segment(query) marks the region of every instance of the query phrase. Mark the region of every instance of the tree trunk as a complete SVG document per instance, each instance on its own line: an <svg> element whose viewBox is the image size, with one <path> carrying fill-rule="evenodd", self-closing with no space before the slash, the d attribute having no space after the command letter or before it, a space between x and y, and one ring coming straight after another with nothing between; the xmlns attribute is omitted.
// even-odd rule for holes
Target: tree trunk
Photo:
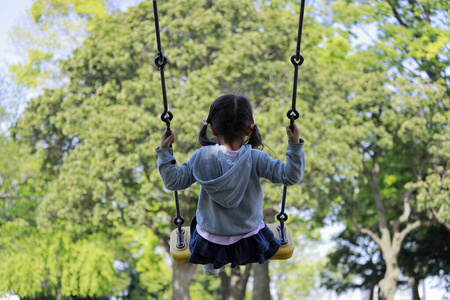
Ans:
<svg viewBox="0 0 450 300"><path fill-rule="evenodd" d="M373 300L374 294L375 285L371 285L369 292L368 300Z"/></svg>
<svg viewBox="0 0 450 300"><path fill-rule="evenodd" d="M270 286L269 265L268 261L263 264L254 264L254 271L253 276L254 280L252 298L254 300L272 300L270 292Z"/></svg>
<svg viewBox="0 0 450 300"><path fill-rule="evenodd" d="M380 294L379 299L382 300L394 300L396 291L396 282L392 276L386 276L380 281L379 285L380 289Z"/></svg>
<svg viewBox="0 0 450 300"><path fill-rule="evenodd" d="M226 265L221 271L219 274L219 275L221 279L221 286L222 300L227 300L230 298L231 288L230 289L231 276L228 276L226 272L226 267L227 269Z"/></svg>
<svg viewBox="0 0 450 300"><path fill-rule="evenodd" d="M246 265L245 267L239 266L231 270L230 276L226 271L226 266L220 273L221 282L222 298L224 300L245 300L245 292L249 277L250 277L251 265ZM242 275L241 269L244 268L244 272Z"/></svg>
<svg viewBox="0 0 450 300"><path fill-rule="evenodd" d="M406 190L403 196L403 212L397 219L393 219L389 221L391 228L388 228L388 218L379 185L379 177L380 167L378 160L381 154L381 148L377 146L374 150L374 154L371 155L373 165L371 169L363 162L365 176L372 191L378 218L378 225L381 235L381 237L369 229L357 227L361 233L369 235L379 246L385 260L386 266L386 271L384 277L379 283L379 296L381 300L394 300L397 287L397 280L400 273L398 265L398 256L404 240L407 235L413 230L426 223L419 220L412 223L408 223L411 211L410 198L417 189L413 188ZM408 224L401 230L401 224Z"/></svg>
<svg viewBox="0 0 450 300"><path fill-rule="evenodd" d="M245 278L245 274L243 277L241 274L241 267L237 267L232 270L232 274L230 284L231 292L230 296L230 300L243 300L245 299L245 295L247 280L249 278Z"/></svg>
<svg viewBox="0 0 450 300"><path fill-rule="evenodd" d="M400 270L398 266L397 259L397 254L393 253L392 249L388 252L386 248L383 252L386 264L386 272L384 277L379 283L380 292L380 296L381 300L394 300L397 287L397 280L400 273Z"/></svg>
<svg viewBox="0 0 450 300"><path fill-rule="evenodd" d="M61 278L59 274L58 273L57 279L56 296L56 300L62 300L61 286L62 286L61 282Z"/></svg>
<svg viewBox="0 0 450 300"><path fill-rule="evenodd" d="M172 300L189 300L190 298L189 289L190 283L197 270L198 265L188 264L178 264L174 263L173 265L172 288L173 292L172 293Z"/></svg>
<svg viewBox="0 0 450 300"><path fill-rule="evenodd" d="M412 300L422 300L420 299L419 290L419 284L420 280L416 278L412 277L409 277L409 282L411 286L412 294Z"/></svg>
<svg viewBox="0 0 450 300"><path fill-rule="evenodd" d="M408 233L422 225L426 225L426 222L417 221L409 224L400 232L398 231L400 221L397 225L393 222L395 226L393 226L393 237L391 241L391 235L388 229L381 230L382 236L380 239L372 233L371 235L381 248L386 265L386 272L384 278L379 282L380 294L382 300L394 300L397 287L397 281L400 271L398 264L398 257L403 241Z"/></svg>

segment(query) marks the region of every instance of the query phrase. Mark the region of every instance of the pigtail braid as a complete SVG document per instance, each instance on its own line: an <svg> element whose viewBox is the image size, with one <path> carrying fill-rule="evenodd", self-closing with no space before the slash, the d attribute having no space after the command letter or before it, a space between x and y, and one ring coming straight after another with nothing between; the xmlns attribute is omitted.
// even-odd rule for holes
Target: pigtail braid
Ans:
<svg viewBox="0 0 450 300"><path fill-rule="evenodd" d="M246 142L246 144L250 144L251 145L253 149L257 149L261 150L265 147L264 146L261 135L260 134L259 128L257 124L256 123L253 130L250 134Z"/></svg>
<svg viewBox="0 0 450 300"><path fill-rule="evenodd" d="M214 145L216 144L216 140L215 138L209 139L207 136L207 131L208 127L207 125L203 125L199 133L198 138L199 143L203 146Z"/></svg>

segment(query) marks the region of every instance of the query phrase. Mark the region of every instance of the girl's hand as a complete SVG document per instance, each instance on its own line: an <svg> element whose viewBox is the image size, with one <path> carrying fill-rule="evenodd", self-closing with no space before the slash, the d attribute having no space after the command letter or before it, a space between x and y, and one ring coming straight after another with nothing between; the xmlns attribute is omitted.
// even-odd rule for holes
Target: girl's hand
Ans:
<svg viewBox="0 0 450 300"><path fill-rule="evenodd" d="M291 143L299 143L300 139L299 138L299 130L295 123L293 125L293 131L291 131L290 126L289 124L286 128L286 131L288 138Z"/></svg>
<svg viewBox="0 0 450 300"><path fill-rule="evenodd" d="M164 148L168 148L175 142L176 138L176 137L175 133L171 130L171 132L170 136L167 136L167 131L164 131L163 135L162 136L160 147L161 149Z"/></svg>

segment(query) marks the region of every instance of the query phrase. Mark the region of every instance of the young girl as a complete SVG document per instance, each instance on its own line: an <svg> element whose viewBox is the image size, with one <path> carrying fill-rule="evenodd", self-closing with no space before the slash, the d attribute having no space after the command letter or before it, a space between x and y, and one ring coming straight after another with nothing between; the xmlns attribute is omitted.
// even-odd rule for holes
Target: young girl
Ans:
<svg viewBox="0 0 450 300"><path fill-rule="evenodd" d="M199 142L203 147L197 150L190 158L188 162L182 164L179 168L172 162L174 158L169 147L175 142L175 133L168 136L166 132L162 135L161 145L156 150L158 156L157 165L165 187L170 190L181 190L187 188L197 181L201 186L196 215L191 223L191 239L189 245L190 252L189 263L202 264L207 275L218 274L222 266L231 262L231 267L257 262L263 263L275 254L280 246L280 242L265 224L263 218L263 191L259 178L265 178L274 183L292 185L301 182L305 167L305 154L302 149L304 141L299 138L299 131L295 124L293 132L287 125L286 130L289 141L286 164L279 160L274 160L265 152L258 149L263 147L262 140L257 126L254 122L250 103L244 96L224 95L215 100L211 105L208 118L203 120L204 124L199 134ZM214 137L210 139L206 136L209 127Z"/></svg>

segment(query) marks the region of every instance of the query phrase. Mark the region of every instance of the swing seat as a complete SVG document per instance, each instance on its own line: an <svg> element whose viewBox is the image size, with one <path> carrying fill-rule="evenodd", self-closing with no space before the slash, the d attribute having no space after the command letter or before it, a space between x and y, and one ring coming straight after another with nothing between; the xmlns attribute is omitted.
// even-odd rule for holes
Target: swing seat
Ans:
<svg viewBox="0 0 450 300"><path fill-rule="evenodd" d="M295 246L293 242L293 239L291 230L288 226L284 225L285 230L285 234L287 242L286 244L282 244L276 253L269 259L274 260L285 260L291 258L293 254ZM280 239L280 234L277 228L280 225L277 223L269 223L271 224L267 224L268 228L272 231L277 239Z"/></svg>
<svg viewBox="0 0 450 300"><path fill-rule="evenodd" d="M189 256L190 256L189 243L191 235L190 234L190 227L186 226L181 228L184 230L184 248L177 248L178 229L173 230L170 236L170 254L174 262L178 264L187 264ZM293 254L295 246L293 242L292 233L290 228L285 225L285 229L287 244L281 245L279 249L274 256L269 259L273 260L283 260L291 258ZM268 228L273 232L276 238L280 239L280 235L277 227L280 225L277 223L271 223L267 224Z"/></svg>
<svg viewBox="0 0 450 300"><path fill-rule="evenodd" d="M190 231L190 227L186 226L181 228L184 232L183 236L184 238L184 246L183 248L179 248L177 247L178 235L178 228L173 230L171 233L170 238L170 254L173 260L176 264L186 264L188 263L188 259L190 255L189 244L191 234Z"/></svg>

